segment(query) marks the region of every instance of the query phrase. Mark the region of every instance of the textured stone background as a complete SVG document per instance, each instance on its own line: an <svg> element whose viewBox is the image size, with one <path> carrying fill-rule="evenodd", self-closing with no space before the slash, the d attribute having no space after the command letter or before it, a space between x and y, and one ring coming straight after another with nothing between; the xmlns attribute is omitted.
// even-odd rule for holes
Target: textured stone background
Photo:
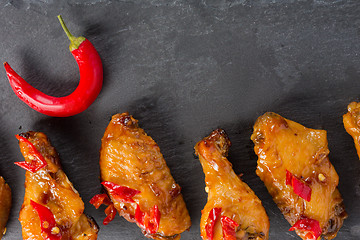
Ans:
<svg viewBox="0 0 360 240"><path fill-rule="evenodd" d="M68 42L55 15L61 14L73 34L86 36L97 48L104 64L104 86L97 100L88 110L76 116L67 118L51 118L35 112L17 98L10 88L4 70L0 72L0 153L0 171L12 188L14 197L12 211L5 240L21 238L18 216L24 193L24 171L12 164L22 159L14 134L27 130L45 131L61 156L63 168L86 203L86 213L93 216L100 225L105 215L102 208L98 211L88 203L93 195L100 192L98 158L101 137L112 114L128 111L140 120L140 125L157 141L176 181L182 186L182 191L194 224L190 230L182 235L184 239L200 239L199 230L200 212L206 202L204 176L199 162L193 155L193 144L219 126L227 131L233 144L229 156L236 173L244 173L243 178L262 200L270 219L270 239L301 239L287 229L291 226L285 220L255 173L256 159L250 139L253 124L257 117L267 111L273 111L308 127L328 130L330 158L340 177L339 189L343 196L349 216L336 239L360 239L360 164L351 137L343 130L342 117L349 102L360 99L360 65L359 54L360 2L340 0L217 0L174 1L106 0L65 1L47 0L0 0L0 60L9 62L15 70L34 86L51 95L62 96L69 94L77 87L79 75L76 64L68 50ZM112 223L101 227L99 239L145 239L135 225L117 216Z"/></svg>

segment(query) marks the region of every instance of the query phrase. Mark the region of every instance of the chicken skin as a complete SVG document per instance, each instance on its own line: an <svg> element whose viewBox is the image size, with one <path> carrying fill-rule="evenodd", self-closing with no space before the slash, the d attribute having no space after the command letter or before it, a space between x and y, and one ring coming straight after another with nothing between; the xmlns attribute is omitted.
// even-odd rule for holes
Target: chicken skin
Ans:
<svg viewBox="0 0 360 240"><path fill-rule="evenodd" d="M348 111L347 113L343 115L343 122L345 129L349 135L350 134L353 137L358 156L359 156L360 159L360 103L354 102L353 102L348 105Z"/></svg>
<svg viewBox="0 0 360 240"><path fill-rule="evenodd" d="M333 166L328 159L329 150L327 140L326 131L310 129L290 120L286 119L275 113L266 113L258 118L254 126L254 131L251 138L255 145L254 149L258 157L258 164L256 172L264 183L275 202L287 220L292 226L291 230L296 230L296 233L303 239L331 239L335 238L347 215L344 208L343 201L337 187L339 178Z"/></svg>
<svg viewBox="0 0 360 240"><path fill-rule="evenodd" d="M25 175L25 195L19 218L22 226L22 233L23 239L40 240L44 239L91 240L97 239L98 228L95 222L84 214L84 204L81 198L61 168L60 161L57 152L51 145L46 135L40 132L28 132L17 135L21 152L25 159L25 162L15 163L18 165L26 166L22 168L28 168ZM36 158L45 161L40 169L34 169Z"/></svg>
<svg viewBox="0 0 360 240"><path fill-rule="evenodd" d="M4 179L0 176L0 240L4 234L6 230L6 224L8 220L9 215L11 206L11 192L10 187L6 184Z"/></svg>
<svg viewBox="0 0 360 240"><path fill-rule="evenodd" d="M205 174L206 190L208 193L208 200L203 210L200 225L201 235L204 240L216 239L238 239L245 240L249 239L260 240L264 240L269 238L269 219L261 202L249 186L240 179L234 172L231 164L227 159L228 150L231 144L225 132L221 129L217 129L208 136L196 144L195 148L195 152L199 159ZM231 222L230 226L225 222Z"/></svg>
<svg viewBox="0 0 360 240"><path fill-rule="evenodd" d="M128 222L134 222L139 226L146 237L156 239L180 239L180 234L191 227L190 217L181 193L181 188L174 180L158 146L153 139L144 132L138 125L138 121L127 113L123 113L114 115L106 130L102 139L102 144L100 154L100 160L101 180L113 205L119 214L125 218Z"/></svg>

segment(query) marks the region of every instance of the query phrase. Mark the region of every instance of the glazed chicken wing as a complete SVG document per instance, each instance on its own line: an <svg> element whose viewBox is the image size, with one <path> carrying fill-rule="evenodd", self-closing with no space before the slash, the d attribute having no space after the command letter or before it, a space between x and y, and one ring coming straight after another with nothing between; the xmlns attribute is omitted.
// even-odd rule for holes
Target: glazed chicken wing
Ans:
<svg viewBox="0 0 360 240"><path fill-rule="evenodd" d="M11 206L11 192L10 187L6 184L4 179L0 176L0 239L1 239L6 230L6 224L8 220L9 215Z"/></svg>
<svg viewBox="0 0 360 240"><path fill-rule="evenodd" d="M40 132L27 132L17 136L21 152L25 159L25 162L18 162L17 165L21 166L27 170L25 176L25 195L19 218L22 226L22 233L23 239L36 240L48 239L52 240L56 239L79 240L93 240L97 239L98 228L95 222L84 214L84 204L78 193L61 168L58 155L54 148L51 145L45 134Z"/></svg>
<svg viewBox="0 0 360 240"><path fill-rule="evenodd" d="M173 179L158 146L153 139L149 136L138 126L138 122L131 116L127 113L114 115L106 130L102 139L102 145L100 153L100 166L102 183L110 197L112 203L120 215L130 222L136 222L146 237L157 239L180 239L180 234L190 228L191 223L189 215L178 184ZM112 214L111 208L107 208L110 212L106 212Z"/></svg>
<svg viewBox="0 0 360 240"><path fill-rule="evenodd" d="M343 123L346 131L353 137L358 156L359 156L360 159L360 103L354 102L353 102L348 105L348 113L344 114L343 119Z"/></svg>
<svg viewBox="0 0 360 240"><path fill-rule="evenodd" d="M344 208L342 198L337 188L339 178L333 166L328 159L329 154L326 131L322 130L316 130L307 128L297 123L284 118L274 113L267 113L257 119L254 127L254 131L251 138L255 145L255 152L258 156L258 164L256 173L264 183L275 202L285 217L292 226L291 230L296 230L296 233L303 239L319 239L322 237L326 239L333 239L341 227L347 215Z"/></svg>
<svg viewBox="0 0 360 240"><path fill-rule="evenodd" d="M204 240L217 239L238 239L245 240L249 239L264 240L269 238L269 220L261 202L249 186L240 179L234 172L231 164L226 157L230 146L230 142L226 134L223 130L219 129L214 131L207 137L196 144L195 149L196 156L198 155L205 174L206 190L208 193L208 200L206 205L202 211L202 215L200 225L201 235Z"/></svg>

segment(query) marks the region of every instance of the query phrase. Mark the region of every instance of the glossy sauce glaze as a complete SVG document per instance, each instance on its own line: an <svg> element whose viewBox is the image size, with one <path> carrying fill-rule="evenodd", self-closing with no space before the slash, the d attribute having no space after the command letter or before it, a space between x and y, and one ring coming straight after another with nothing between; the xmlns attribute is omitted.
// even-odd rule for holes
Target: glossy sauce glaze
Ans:
<svg viewBox="0 0 360 240"><path fill-rule="evenodd" d="M348 111L347 113L343 115L343 122L345 129L349 135L350 134L353 138L354 142L359 158L360 158L360 103L354 102L353 102L348 105Z"/></svg>
<svg viewBox="0 0 360 240"><path fill-rule="evenodd" d="M337 188L339 178L333 166L328 159L329 152L326 134L325 130L316 130L307 128L295 122L286 119L274 113L267 113L259 117L254 126L254 131L251 138L255 145L254 151L258 156L258 164L256 172L264 183L276 203L290 224L293 225L299 220L305 218L313 219L319 222L322 236L326 239L333 239L343 224L343 220L347 217L344 207L342 198ZM293 187L286 184L286 174L287 170L302 182L311 188L311 199L309 202L294 193ZM308 239L305 231L296 230L297 234L304 239Z"/></svg>
<svg viewBox="0 0 360 240"><path fill-rule="evenodd" d="M84 204L81 198L61 168L60 161L57 152L51 145L45 134L40 132L27 132L20 135L33 144L46 161L48 165L33 173L27 170L25 176L25 192L24 201L20 213L19 219L22 226L22 233L23 239L35 240L36 239L44 239L44 234L41 233L41 223L38 214L30 204L30 200L49 208L54 217L63 239L76 240L93 240L97 239L98 228L95 222L84 214ZM34 158L29 152L28 146L22 142L19 143L21 152L28 163Z"/></svg>
<svg viewBox="0 0 360 240"><path fill-rule="evenodd" d="M4 179L0 176L0 240L6 231L6 223L7 223L10 212L11 206L11 191L10 187L6 184Z"/></svg>
<svg viewBox="0 0 360 240"><path fill-rule="evenodd" d="M240 225L235 230L236 239L254 239L259 240L264 239L268 239L269 235L269 222L268 217L262 204L259 199L246 183L243 182L234 172L231 164L227 159L228 150L231 144L226 134L223 130L219 129L214 131L207 137L196 144L195 148L195 152L198 156L205 175L206 190L208 193L208 198L207 203L202 211L202 215L200 225L202 239L209 239L206 229L210 213L213 208L221 208L221 216L227 216ZM222 225L220 221L216 221L214 228L213 239L217 240L224 239Z"/></svg>
<svg viewBox="0 0 360 240"><path fill-rule="evenodd" d="M145 236L155 239L180 239L180 234L191 227L190 217L181 193L181 188L174 180L158 146L153 139L144 132L138 125L138 121L127 113L123 113L114 115L106 130L102 139L102 145L100 153L100 160L101 180L106 181L130 188L141 192L132 197L134 203L119 201L108 191L110 198L119 214L129 221L137 223ZM151 208L157 206L161 216L156 233L150 233L140 224L136 221L135 216L136 205L138 204L142 212L149 213Z"/></svg>

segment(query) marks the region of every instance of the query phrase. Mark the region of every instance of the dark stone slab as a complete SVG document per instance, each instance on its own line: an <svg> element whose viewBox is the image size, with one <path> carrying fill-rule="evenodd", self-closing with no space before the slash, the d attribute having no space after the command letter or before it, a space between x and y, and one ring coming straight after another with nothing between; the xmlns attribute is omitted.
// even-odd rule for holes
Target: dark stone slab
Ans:
<svg viewBox="0 0 360 240"><path fill-rule="evenodd" d="M62 96L69 94L76 88L79 76L76 64L68 50L68 41L55 16L61 13L73 34L86 36L98 50L104 63L104 86L98 98L90 108L79 115L67 118L51 118L36 112L19 100L11 90L4 71L0 71L0 141L0 172L12 188L14 197L13 207L5 239L21 239L21 227L18 218L24 192L24 171L12 163L22 159L14 134L28 130L45 131L60 154L64 169L86 204L86 213L93 216L101 227L99 239L145 239L136 225L117 217L109 226L100 225L104 217L103 209L97 210L88 203L92 196L100 191L98 159L101 138L111 116L118 112L129 111L158 143L175 179L181 186L193 223L190 231L183 234L183 239L200 239L199 228L200 212L206 202L205 184L201 166L193 154L194 144L219 126L227 131L233 144L229 156L236 173L244 173L243 177L263 202L270 219L270 239L299 239L294 232L288 232L289 226L255 173L256 159L250 139L253 124L257 117L267 111L273 111L309 127L328 130L330 158L340 177L340 188L349 216L336 239L360 239L360 163L351 139L342 126L342 116L346 111L347 104L360 97L360 63L359 52L360 2L337 0L260 0L144 1L136 0L122 1L108 0L66 1L2 0L0 4L0 58L8 63L34 86L51 95Z"/></svg>

